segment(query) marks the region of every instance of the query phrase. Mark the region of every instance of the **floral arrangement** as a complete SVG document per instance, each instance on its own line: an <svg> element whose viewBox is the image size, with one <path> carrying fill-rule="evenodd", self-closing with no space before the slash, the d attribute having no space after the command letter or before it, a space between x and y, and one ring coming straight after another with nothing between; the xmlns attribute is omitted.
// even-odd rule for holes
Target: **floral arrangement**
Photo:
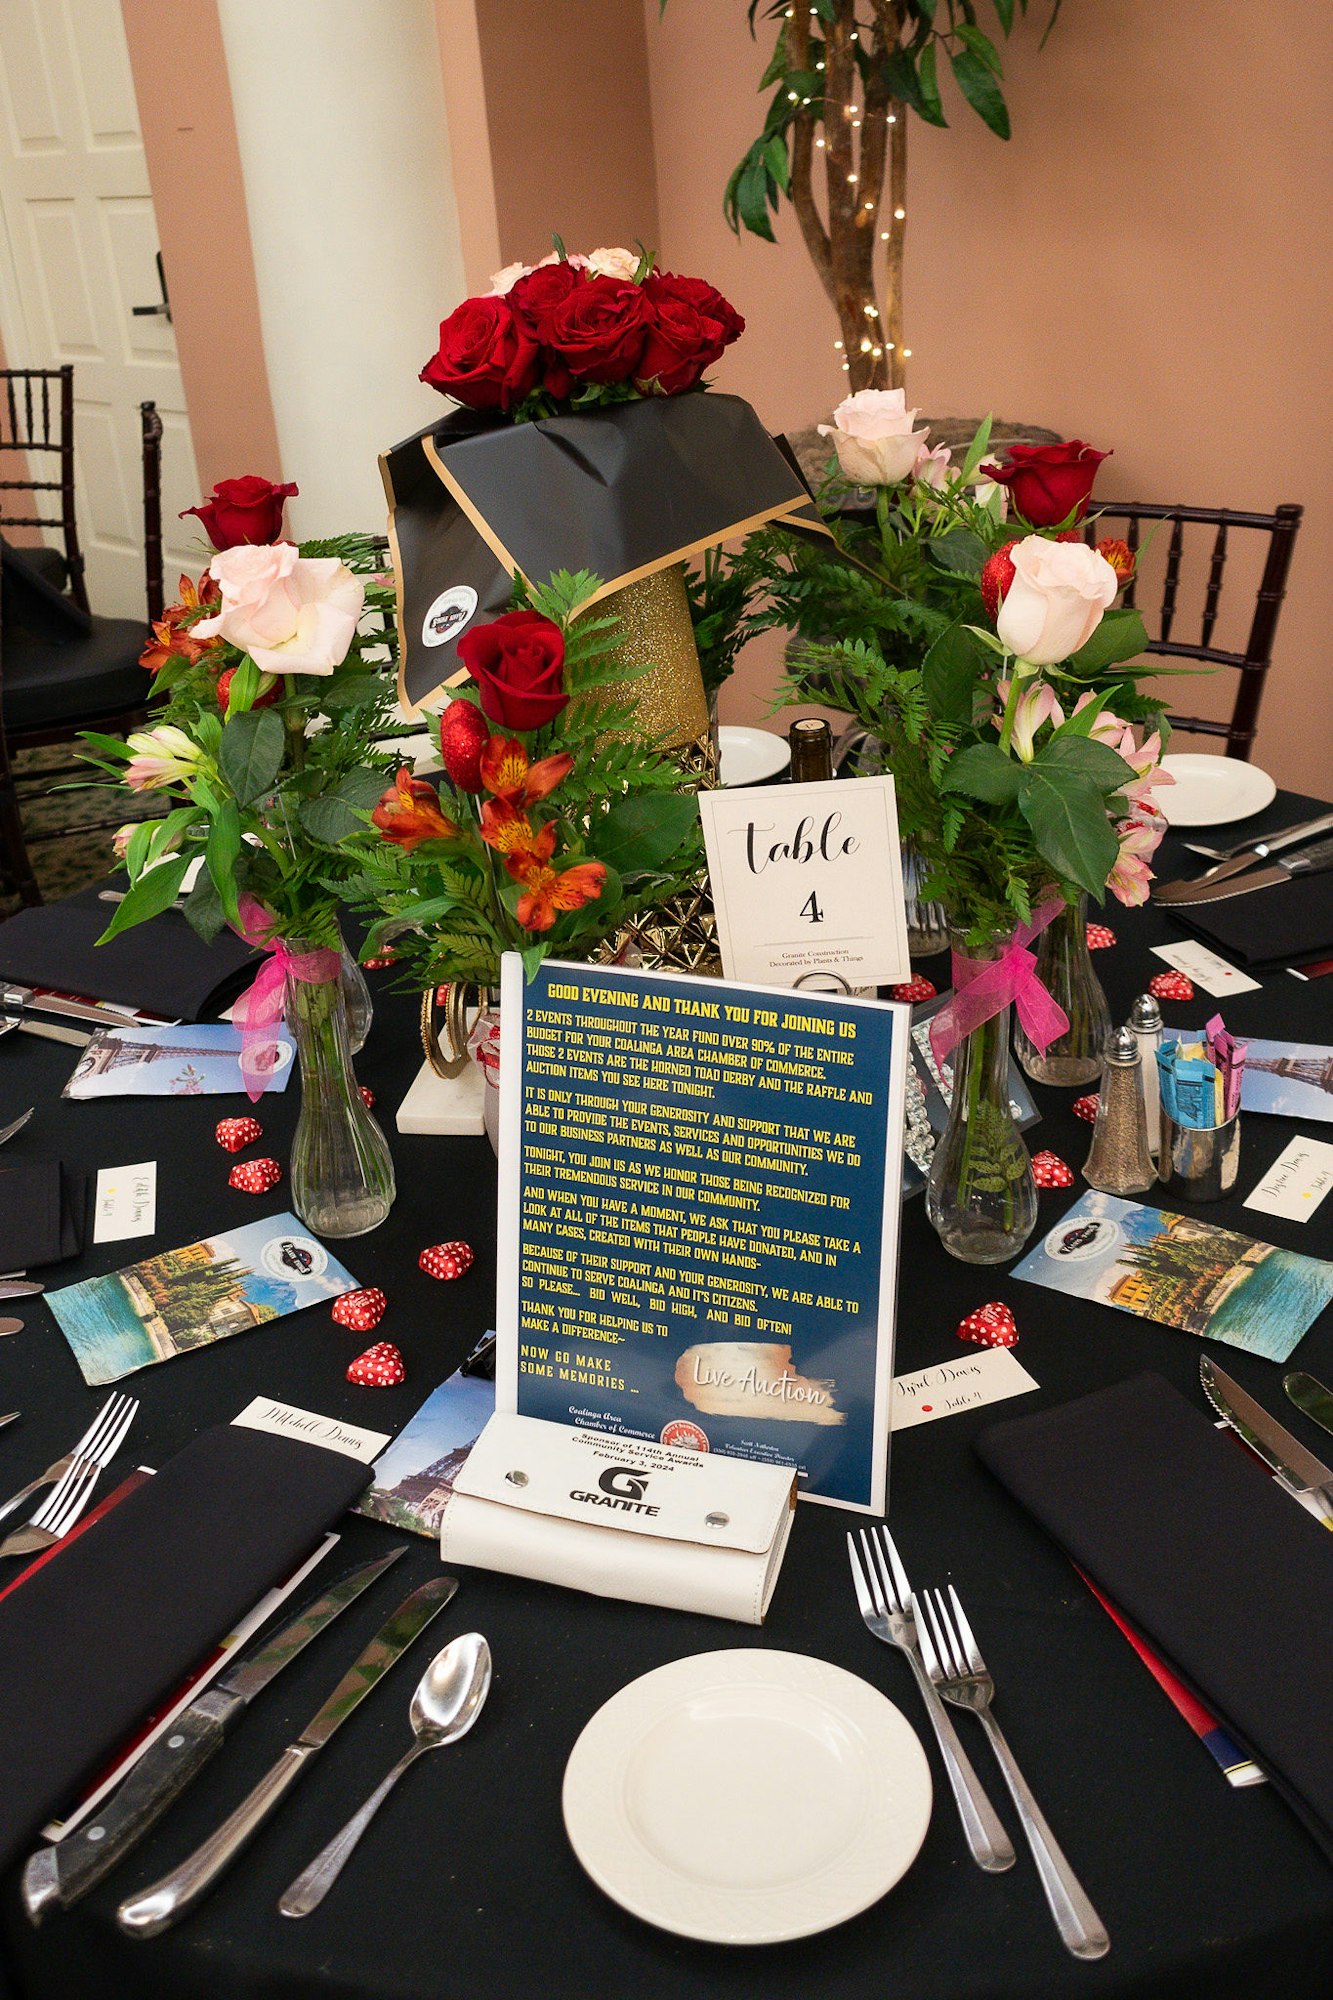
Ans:
<svg viewBox="0 0 1333 2000"><path fill-rule="evenodd" d="M284 500L298 488L251 477L223 482L195 513L205 525L217 550L201 578L180 577L179 598L156 625L142 657L160 719L125 741L86 731L87 759L134 793L159 792L172 802L164 815L122 827L114 840L131 882L105 935L109 938L157 914L174 902L191 861L204 861L183 907L187 919L206 940L228 922L257 943L296 937L318 948L338 945L338 915L354 865L339 845L375 806L394 758L374 744L395 731L394 687L387 633L392 631L393 590L382 572L382 546L366 535L299 545L280 539Z"/></svg>
<svg viewBox="0 0 1333 2000"><path fill-rule="evenodd" d="M1088 544L1082 527L1102 453L1079 440L1041 448L1013 447L1004 465L988 462L989 420L956 467L946 449L932 447L900 390L859 392L839 406L829 427L838 467L821 496L838 554L811 549L778 528L754 537L739 560L752 600L763 591L764 607L747 615L747 632L775 623L795 629L785 698L815 700L856 717L881 741L896 783L901 829L925 863L922 896L939 899L976 944L1026 923L1053 891L1067 905L1082 891L1100 900L1107 887L1127 904L1143 901L1163 823L1152 807L1153 789L1172 780L1159 766L1166 735L1163 705L1138 691L1138 679L1162 669L1131 664L1147 645L1140 614L1115 602L1135 567L1123 541Z"/></svg>
<svg viewBox="0 0 1333 2000"><path fill-rule="evenodd" d="M375 914L367 950L392 949L421 988L443 980L497 986L501 953L518 949L530 973L545 956L593 957L633 914L688 887L704 866L696 801L676 760L636 739L633 675L615 656L621 630L615 616L580 612L601 586L592 574L559 572L516 609L462 635L457 649L473 680L443 711L438 731L445 776L438 789L400 768L371 815L374 830L347 842L362 871L351 892Z"/></svg>
<svg viewBox="0 0 1333 2000"><path fill-rule="evenodd" d="M491 292L464 300L441 325L438 349L419 378L472 410L499 412L517 421L578 411L656 395L673 396L698 388L705 373L744 329L744 320L714 286L701 279L656 271L651 252L602 247L587 255L567 253L557 237L557 249L537 265L511 264L493 276Z"/></svg>

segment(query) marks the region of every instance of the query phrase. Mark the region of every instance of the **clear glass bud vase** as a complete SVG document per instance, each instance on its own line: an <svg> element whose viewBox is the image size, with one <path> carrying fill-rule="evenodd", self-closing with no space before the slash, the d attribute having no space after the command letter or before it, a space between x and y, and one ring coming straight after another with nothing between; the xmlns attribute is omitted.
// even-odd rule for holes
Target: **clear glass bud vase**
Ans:
<svg viewBox="0 0 1333 2000"><path fill-rule="evenodd" d="M296 1041L301 1077L301 1107L291 1152L290 1175L292 1209L320 1237L350 1237L371 1231L386 1219L396 1194L394 1170L385 1135L363 1102L352 1065L344 988L341 978L315 982L287 977L287 1018ZM296 954L310 948L292 944Z"/></svg>
<svg viewBox="0 0 1333 2000"><path fill-rule="evenodd" d="M936 1147L926 1189L926 1214L949 1254L969 1264L996 1264L1018 1255L1034 1228L1037 1214L1037 1196L1029 1155L1013 1118L1009 1087L1010 1007L977 1026L952 1052L953 1090L947 1126ZM987 958L998 956L1002 942L991 951L966 955Z"/></svg>
<svg viewBox="0 0 1333 2000"><path fill-rule="evenodd" d="M1100 1077L1103 1051L1111 1026L1108 1002L1091 963L1087 942L1087 897L1080 893L1075 904L1064 909L1036 939L1037 976L1069 1019L1069 1029L1041 1053L1019 1025L1015 1034L1015 1050L1026 1075L1038 1082L1054 1086L1083 1087Z"/></svg>
<svg viewBox="0 0 1333 2000"><path fill-rule="evenodd" d="M340 948L341 980L347 1011L349 1048L352 1055L356 1055L366 1043L373 1019L373 1005L368 985L362 967L344 943Z"/></svg>

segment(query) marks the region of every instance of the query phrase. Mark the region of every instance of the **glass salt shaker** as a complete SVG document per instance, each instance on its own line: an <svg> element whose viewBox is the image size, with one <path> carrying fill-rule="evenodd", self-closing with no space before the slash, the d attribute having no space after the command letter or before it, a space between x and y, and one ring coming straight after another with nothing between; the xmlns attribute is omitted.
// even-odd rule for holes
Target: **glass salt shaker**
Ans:
<svg viewBox="0 0 1333 2000"><path fill-rule="evenodd" d="M1148 1191L1156 1181L1156 1171L1148 1146L1145 1111L1140 1079L1141 1059L1137 1035L1128 1024L1109 1036L1105 1048L1099 1103L1091 1147L1083 1169L1084 1178L1097 1190L1119 1196L1128 1196Z"/></svg>

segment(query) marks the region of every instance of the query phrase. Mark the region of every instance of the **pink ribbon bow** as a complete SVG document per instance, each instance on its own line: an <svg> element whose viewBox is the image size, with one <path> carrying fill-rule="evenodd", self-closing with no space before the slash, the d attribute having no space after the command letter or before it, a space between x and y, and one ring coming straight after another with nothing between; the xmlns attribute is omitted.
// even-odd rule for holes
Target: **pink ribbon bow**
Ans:
<svg viewBox="0 0 1333 2000"><path fill-rule="evenodd" d="M283 939L269 935L276 919L253 895L244 892L238 900L239 933L247 943L268 953L253 982L233 1005L233 1022L243 1030L239 1064L250 1101L257 1103L274 1068L273 1054L279 1040L271 1030L285 1015L286 982L289 976L312 984L329 982L341 976L340 954L326 947L303 953L293 952Z"/></svg>
<svg viewBox="0 0 1333 2000"><path fill-rule="evenodd" d="M1041 1053L1070 1027L1069 1018L1038 977L1036 955L1026 947L1066 908L1062 900L1053 899L1041 904L1028 924L1018 926L1012 941L996 960L970 959L955 952L952 956L953 997L931 1020L929 1034L936 1063L943 1063L953 1049L975 1029L1013 1003L1025 1033Z"/></svg>

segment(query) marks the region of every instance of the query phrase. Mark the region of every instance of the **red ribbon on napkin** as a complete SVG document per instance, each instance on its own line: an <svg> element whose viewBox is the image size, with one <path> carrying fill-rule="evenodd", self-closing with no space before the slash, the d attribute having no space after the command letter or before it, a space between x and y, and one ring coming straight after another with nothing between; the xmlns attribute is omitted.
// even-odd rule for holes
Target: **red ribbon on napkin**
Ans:
<svg viewBox="0 0 1333 2000"><path fill-rule="evenodd" d="M958 953L952 953L953 998L931 1019L929 1034L936 1063L942 1063L953 1049L980 1025L999 1014L1006 1005L1015 1004L1022 1029L1041 1052L1070 1028L1069 1018L1037 976L1037 956L1026 947L1066 908L1062 900L1052 899L1040 905L1029 923L1019 925L1009 946L994 960L970 959Z"/></svg>
<svg viewBox="0 0 1333 2000"><path fill-rule="evenodd" d="M273 1069L272 1053L278 1042L271 1029L284 1018L287 977L315 984L326 983L341 976L340 954L326 947L307 952L293 952L285 940L269 935L276 918L252 895L243 892L238 901L239 925L234 926L247 943L268 953L251 986L235 1001L232 1020L243 1030L239 1064L250 1101L257 1102Z"/></svg>

